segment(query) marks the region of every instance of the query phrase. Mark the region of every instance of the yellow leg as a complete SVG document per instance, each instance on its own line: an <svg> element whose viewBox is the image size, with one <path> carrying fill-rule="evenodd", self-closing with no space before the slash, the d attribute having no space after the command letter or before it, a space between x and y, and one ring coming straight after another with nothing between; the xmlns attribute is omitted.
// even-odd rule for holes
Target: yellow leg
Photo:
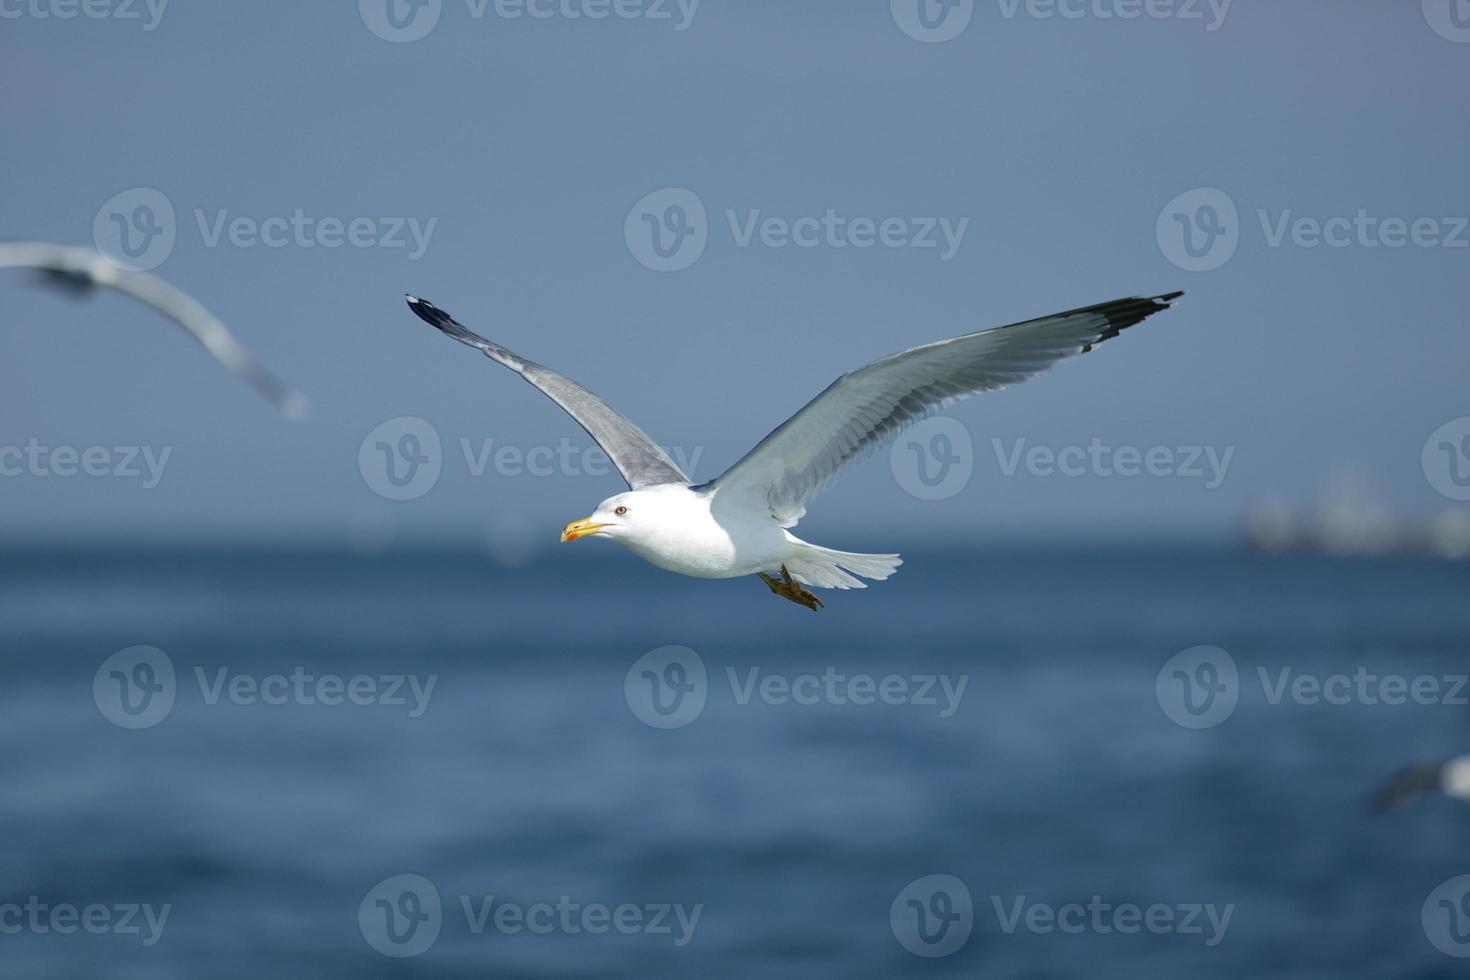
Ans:
<svg viewBox="0 0 1470 980"><path fill-rule="evenodd" d="M813 593L794 580L784 565L780 569L782 578L778 579L764 573L757 573L774 593L814 611L823 606L823 602Z"/></svg>

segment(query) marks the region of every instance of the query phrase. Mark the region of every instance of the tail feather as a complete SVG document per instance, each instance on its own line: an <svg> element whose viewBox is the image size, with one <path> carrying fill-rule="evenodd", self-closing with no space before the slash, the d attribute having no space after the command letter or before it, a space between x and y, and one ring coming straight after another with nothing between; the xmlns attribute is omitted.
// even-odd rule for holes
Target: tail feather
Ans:
<svg viewBox="0 0 1470 980"><path fill-rule="evenodd" d="M805 585L817 587L844 589L867 587L856 575L879 582L890 577L903 562L898 554L869 554L845 552L821 547L797 540L795 557L787 562L787 568L793 577Z"/></svg>

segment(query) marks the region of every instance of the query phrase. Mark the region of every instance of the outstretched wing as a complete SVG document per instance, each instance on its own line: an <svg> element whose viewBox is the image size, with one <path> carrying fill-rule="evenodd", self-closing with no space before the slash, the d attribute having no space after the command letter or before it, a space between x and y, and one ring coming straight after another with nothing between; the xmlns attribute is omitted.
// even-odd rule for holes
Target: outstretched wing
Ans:
<svg viewBox="0 0 1470 980"><path fill-rule="evenodd" d="M480 350L492 359L518 373L554 401L588 432L607 454L632 489L661 484L690 482L669 457L634 424L596 395L567 378L543 366L527 360L469 330L429 302L408 295L408 305L416 315L452 338Z"/></svg>
<svg viewBox="0 0 1470 980"><path fill-rule="evenodd" d="M221 322L197 300L152 274L116 268L98 250L33 242L0 243L0 267L33 268L43 273L43 283L81 296L103 287L118 290L170 317L204 347L222 366L234 373L288 417L298 419L306 415L308 404L305 396L286 385L248 351Z"/></svg>
<svg viewBox="0 0 1470 980"><path fill-rule="evenodd" d="M289 418L300 419L307 415L308 403L304 395L285 384L235 338L223 323L194 298L161 279L146 273L119 271L110 286L154 308L170 317L192 336L223 366L242 380Z"/></svg>
<svg viewBox="0 0 1470 980"><path fill-rule="evenodd" d="M893 439L901 430L953 402L982 391L1002 388L1028 379L1070 355L1082 353L1168 306L1183 293L1176 292L1149 298L1127 298L929 344L887 357L843 376L765 438L754 449L704 489L715 494L715 506L758 512L765 510L783 526L791 527L805 514L805 503L850 463Z"/></svg>
<svg viewBox="0 0 1470 980"><path fill-rule="evenodd" d="M1440 789L1441 777L1441 765L1437 763L1409 765L1394 773L1379 786L1370 797L1368 805L1371 812L1382 813L1407 804L1430 792Z"/></svg>

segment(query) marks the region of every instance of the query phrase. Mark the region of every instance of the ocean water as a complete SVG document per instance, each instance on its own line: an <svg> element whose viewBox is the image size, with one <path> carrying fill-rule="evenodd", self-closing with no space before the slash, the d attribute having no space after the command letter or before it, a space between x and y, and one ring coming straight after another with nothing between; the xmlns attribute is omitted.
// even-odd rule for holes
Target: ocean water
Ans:
<svg viewBox="0 0 1470 980"><path fill-rule="evenodd" d="M1470 669L1470 566L1431 562L1269 558L1202 548L915 549L897 577L866 592L832 593L818 614L770 596L757 581L703 583L659 573L613 548L578 545L510 570L473 551L355 554L261 549L30 549L0 555L0 975L8 978L735 977L1446 977L1463 975L1470 944L1455 876L1470 873L1470 806L1434 798L1386 815L1367 814L1363 799L1379 779L1406 762L1470 751L1470 714L1456 680ZM1437 694L1395 705L1390 674Z"/></svg>

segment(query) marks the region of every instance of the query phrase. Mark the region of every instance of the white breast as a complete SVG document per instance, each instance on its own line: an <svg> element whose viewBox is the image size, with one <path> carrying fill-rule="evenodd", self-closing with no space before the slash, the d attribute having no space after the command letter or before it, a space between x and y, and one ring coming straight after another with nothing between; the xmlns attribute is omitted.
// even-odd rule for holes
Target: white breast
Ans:
<svg viewBox="0 0 1470 980"><path fill-rule="evenodd" d="M786 559L789 548L786 536L774 521L724 519L723 523L712 516L709 496L691 492L687 487L657 487L657 519L642 521L638 536L619 539L628 549L656 566L670 571L701 578L724 578L741 576L774 568Z"/></svg>

